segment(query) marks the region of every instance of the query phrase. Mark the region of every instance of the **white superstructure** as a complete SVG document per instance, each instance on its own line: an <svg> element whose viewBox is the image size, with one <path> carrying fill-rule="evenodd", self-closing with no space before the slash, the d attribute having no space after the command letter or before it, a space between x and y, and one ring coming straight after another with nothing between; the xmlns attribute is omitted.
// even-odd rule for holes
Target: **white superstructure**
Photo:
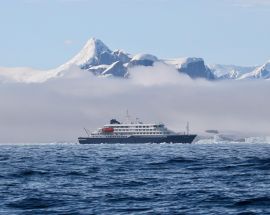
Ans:
<svg viewBox="0 0 270 215"><path fill-rule="evenodd" d="M163 123L159 123L155 124L155 123L150 124L146 124L141 122L131 123L120 123L117 121L113 119L110 124L107 124L100 128L96 131L91 133L92 138L93 137L119 137L140 136L166 136L174 134L176 134L172 131L171 131L165 127Z"/></svg>

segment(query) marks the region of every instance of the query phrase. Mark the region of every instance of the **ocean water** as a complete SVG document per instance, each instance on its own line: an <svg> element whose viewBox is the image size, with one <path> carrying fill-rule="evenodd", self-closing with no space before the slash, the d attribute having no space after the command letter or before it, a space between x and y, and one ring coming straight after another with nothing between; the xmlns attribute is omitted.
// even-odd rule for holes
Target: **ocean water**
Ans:
<svg viewBox="0 0 270 215"><path fill-rule="evenodd" d="M0 214L116 214L188 214L192 215L201 214L237 214L241 215L258 214L270 214L270 144L226 144L193 144L189 145L177 144L106 145L52 144L8 144L0 145Z"/></svg>

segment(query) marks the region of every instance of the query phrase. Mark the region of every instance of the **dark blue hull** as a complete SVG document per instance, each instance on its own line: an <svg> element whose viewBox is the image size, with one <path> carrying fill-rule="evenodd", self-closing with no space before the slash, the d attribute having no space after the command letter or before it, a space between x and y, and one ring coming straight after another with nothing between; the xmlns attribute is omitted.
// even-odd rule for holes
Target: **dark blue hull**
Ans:
<svg viewBox="0 0 270 215"><path fill-rule="evenodd" d="M113 144L119 143L126 144L146 143L192 143L195 138L198 135L171 135L167 136L164 136L160 137L154 136L156 137L144 136L134 136L118 138L103 138L83 137L79 137L78 139L80 144L102 144L100 143Z"/></svg>

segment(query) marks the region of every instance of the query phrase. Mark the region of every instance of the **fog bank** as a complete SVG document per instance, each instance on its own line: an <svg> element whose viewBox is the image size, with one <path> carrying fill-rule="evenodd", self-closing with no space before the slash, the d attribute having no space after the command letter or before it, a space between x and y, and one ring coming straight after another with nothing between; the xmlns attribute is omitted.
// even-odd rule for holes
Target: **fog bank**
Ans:
<svg viewBox="0 0 270 215"><path fill-rule="evenodd" d="M57 142L61 141L70 142L77 141L78 136L84 135L83 127L87 127L90 130L96 129L106 123L112 118L123 120L127 108L134 118L138 117L144 122L164 122L170 128L176 131L184 131L186 121L190 121L191 131L201 133L207 129L217 129L223 131L231 131L253 135L270 135L270 116L269 112L270 106L269 96L270 88L270 81L236 81L210 82L203 80L192 80L186 76L178 73L174 68L161 64L157 64L153 67L140 67L130 70L130 79L102 78L95 77L90 73L73 68L65 72L64 77L52 79L43 83L0 83L0 142Z"/></svg>

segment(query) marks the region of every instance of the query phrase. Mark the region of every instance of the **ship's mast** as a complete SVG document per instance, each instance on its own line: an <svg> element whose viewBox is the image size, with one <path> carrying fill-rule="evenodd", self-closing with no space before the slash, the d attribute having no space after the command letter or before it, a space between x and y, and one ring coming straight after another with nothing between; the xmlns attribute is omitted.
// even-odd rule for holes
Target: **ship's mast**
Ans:
<svg viewBox="0 0 270 215"><path fill-rule="evenodd" d="M190 131L189 125L189 122L187 122L186 128L186 132L188 136Z"/></svg>
<svg viewBox="0 0 270 215"><path fill-rule="evenodd" d="M90 137L88 130L85 128L84 129L88 137Z"/></svg>
<svg viewBox="0 0 270 215"><path fill-rule="evenodd" d="M127 108L126 113L126 123L130 123L130 116Z"/></svg>

